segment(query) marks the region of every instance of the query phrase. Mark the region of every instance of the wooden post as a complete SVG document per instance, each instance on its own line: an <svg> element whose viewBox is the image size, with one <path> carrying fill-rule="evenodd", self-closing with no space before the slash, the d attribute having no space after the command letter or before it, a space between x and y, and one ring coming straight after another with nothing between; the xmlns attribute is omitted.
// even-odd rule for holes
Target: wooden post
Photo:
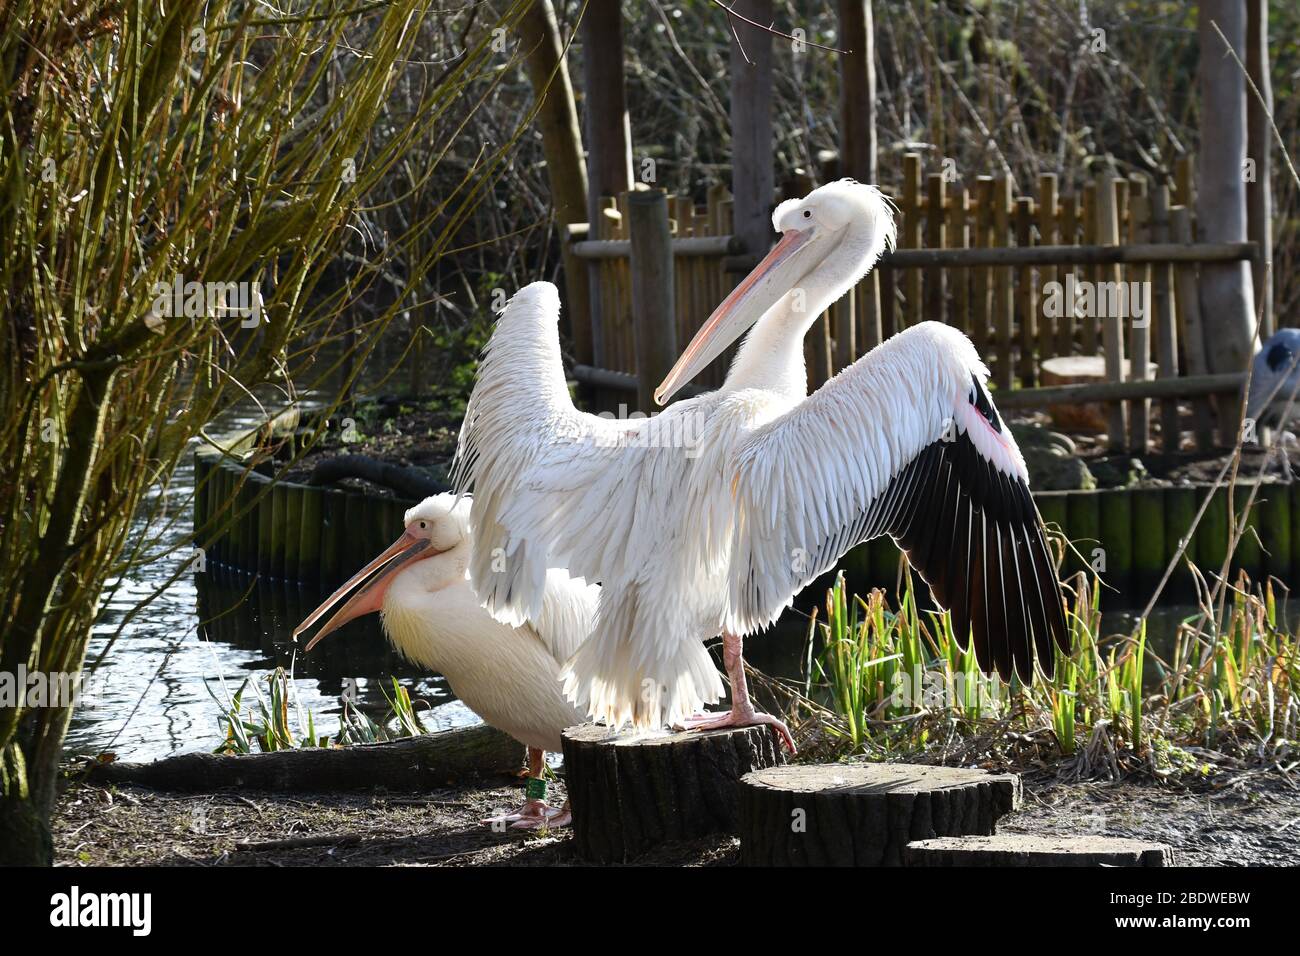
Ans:
<svg viewBox="0 0 1300 956"><path fill-rule="evenodd" d="M927 178L926 221L926 246L933 249L940 249L945 247L945 216L946 186L943 173L932 173ZM932 267L924 270L924 319L946 322L945 272L942 267Z"/></svg>
<svg viewBox="0 0 1300 956"><path fill-rule="evenodd" d="M1196 531L1196 550L1199 567L1211 584L1219 572L1227 555L1228 535L1228 514L1229 502L1226 484L1214 490L1209 504Z"/></svg>
<svg viewBox="0 0 1300 956"><path fill-rule="evenodd" d="M591 356L591 323L586 265L571 254L565 238L568 224L582 221L588 214L587 178L582 156L582 140L574 98L555 12L550 0L533 0L525 8L519 20L522 53L530 84L539 102L536 121L541 134L553 207L562 242L569 325L579 362Z"/></svg>
<svg viewBox="0 0 1300 956"><path fill-rule="evenodd" d="M1176 298L1181 330L1183 349L1187 364L1187 373L1191 375L1208 374L1208 365L1197 278L1197 266L1191 262L1175 266ZM1213 447L1214 441L1209 401L1202 397L1193 400L1193 427L1198 449L1205 452ZM1170 212L1172 237L1175 242L1191 244L1192 240L1191 217L1187 206L1174 206Z"/></svg>
<svg viewBox="0 0 1300 956"><path fill-rule="evenodd" d="M733 234L738 238L747 254L753 255L765 253L773 239L770 214L774 191L774 177L771 114L772 90L772 52L771 33L734 18L729 18L733 33L730 44L731 96L730 112L733 166L732 191L735 201ZM756 23L773 23L772 0L737 0L731 7L739 14Z"/></svg>
<svg viewBox="0 0 1300 956"><path fill-rule="evenodd" d="M231 500L230 522L226 535L227 544L232 559L231 563L243 569L242 556L243 540L241 522L241 514L248 485L246 478L248 472L232 475L233 485Z"/></svg>
<svg viewBox="0 0 1300 956"><path fill-rule="evenodd" d="M300 566L302 535L302 527L305 523L303 514L304 496L299 493L299 487L286 483L276 485L281 494L280 501L283 511L284 568L281 578L285 581L297 581Z"/></svg>
<svg viewBox="0 0 1300 956"><path fill-rule="evenodd" d="M1066 198L1062 204L1062 215L1060 225L1062 245L1077 245L1079 241L1078 229L1080 218L1080 197L1076 194ZM1076 320L1074 307L1071 303L1069 308L1064 309L1058 321L1057 334L1058 339L1056 350L1059 356L1068 356L1074 354ZM1065 282L1065 277L1068 273L1063 271L1056 274L1057 281Z"/></svg>
<svg viewBox="0 0 1300 956"><path fill-rule="evenodd" d="M846 51L840 58L840 175L873 184L878 184L876 118L876 82L872 0L838 0L839 46ZM837 363L841 368L853 361L859 352L871 349L881 341L879 277L873 271L850 293L841 316L848 323L841 322L837 331Z"/></svg>
<svg viewBox="0 0 1300 956"><path fill-rule="evenodd" d="M1046 173L1039 176L1039 192L1037 210L1038 239L1042 245L1049 246L1058 244L1058 179L1055 173ZM1040 360L1069 352L1057 352L1062 338L1061 330L1068 322L1065 314L1054 322L1045 316L1041 317L1042 325L1039 336ZM1039 268L1038 287L1043 290L1052 282L1057 281L1057 268L1051 265Z"/></svg>
<svg viewBox="0 0 1300 956"><path fill-rule="evenodd" d="M1035 384L1037 377L1036 373L1037 317L1038 308L1033 266L1025 265L1017 270L1016 285L1016 310L1019 314L1020 364L1019 374L1022 385L1027 387ZM1027 248L1033 246L1033 200L1027 196L1016 199L1016 243L1018 247Z"/></svg>
<svg viewBox="0 0 1300 956"><path fill-rule="evenodd" d="M1096 492L1070 494L1067 503L1067 535L1073 545L1073 550L1067 553L1063 567L1070 573L1081 570L1090 573L1093 567L1095 547L1103 547L1099 498Z"/></svg>
<svg viewBox="0 0 1300 956"><path fill-rule="evenodd" d="M1114 488L1092 493L1098 497L1098 508L1100 515L1100 541L1104 553L1105 569L1101 574L1102 580L1126 597L1131 597L1129 591L1131 584L1130 578L1133 568L1133 529L1132 498L1128 488Z"/></svg>
<svg viewBox="0 0 1300 956"><path fill-rule="evenodd" d="M1293 481L1290 485L1289 491L1290 501L1289 505L1290 515L1292 552L1291 561L1291 575L1300 574L1300 482Z"/></svg>
<svg viewBox="0 0 1300 956"><path fill-rule="evenodd" d="M1101 245L1119 245L1118 180L1106 174L1099 178L1096 191L1097 243ZM1124 377L1123 371L1124 361L1123 314L1110 314L1118 310L1106 308L1102 318L1102 334L1107 380L1120 382ZM1126 436L1125 409L1123 403L1115 402L1108 409L1108 442L1111 449L1117 451L1125 447ZM1099 270L1105 282L1119 283L1122 279L1120 266L1101 266ZM1104 300L1099 287L1094 300L1100 310Z"/></svg>
<svg viewBox="0 0 1300 956"><path fill-rule="evenodd" d="M877 183L876 88L873 14L871 0L838 0L839 35L838 44L845 52L840 58L840 175L873 184Z"/></svg>
<svg viewBox="0 0 1300 956"><path fill-rule="evenodd" d="M602 238L601 224L605 201L631 189L632 170L630 124L625 95L621 0L604 0L586 6L580 26L582 44L587 152L589 238ZM587 263L592 330L593 362L601 367L610 367L603 352L602 325L614 309L613 302L604 299L613 291L604 289L602 279L610 271L597 260Z"/></svg>
<svg viewBox="0 0 1300 956"><path fill-rule="evenodd" d="M997 347L997 366L995 370L995 381L999 388L1011 389L1014 385L1015 371L1013 364L1014 320L1015 306L1012 293L1011 267L996 268L994 275L993 309ZM1004 174L994 180L993 210L994 246L1009 246L1011 242L1010 218L1012 199L1012 179L1010 174Z"/></svg>
<svg viewBox="0 0 1300 956"><path fill-rule="evenodd" d="M1150 377L1151 337L1154 314L1150 266L1146 264L1130 264L1123 269L1130 293L1136 289L1138 295L1146 297L1146 314L1141 317L1134 315L1132 294L1128 297L1129 343L1129 378L1133 381L1145 381ZM1146 194L1146 180L1142 178L1130 179L1129 226L1127 241L1131 243L1150 241L1150 201ZM1129 449L1140 456L1148 453L1150 440L1149 431L1150 407L1149 400L1143 398L1129 401Z"/></svg>
<svg viewBox="0 0 1300 956"><path fill-rule="evenodd" d="M898 293L900 270L888 267L879 269L880 303L880 323L882 340L887 339L898 332L902 326L899 313Z"/></svg>
<svg viewBox="0 0 1300 956"><path fill-rule="evenodd" d="M855 346L857 351L864 353L875 347L883 340L882 305L882 279L879 268L874 268L858 286L858 301L856 310L859 332Z"/></svg>
<svg viewBox="0 0 1300 956"><path fill-rule="evenodd" d="M292 574L293 578L300 583L316 584L320 580L323 509L323 489L315 487L294 487L294 493L301 503L299 514L299 535L297 565Z"/></svg>
<svg viewBox="0 0 1300 956"><path fill-rule="evenodd" d="M1197 5L1200 54L1200 146L1196 210L1199 239L1211 242L1242 241L1247 238L1246 192L1242 174L1247 154L1247 104L1245 76L1225 47L1224 38L1242 62L1246 61L1246 4L1240 0L1200 0ZM1211 372L1244 371L1252 355L1255 327L1253 286L1249 262L1203 263L1200 275L1201 310L1216 347L1207 353ZM1219 403L1221 437L1225 442L1236 434L1239 409L1235 403Z"/></svg>
<svg viewBox="0 0 1300 956"><path fill-rule="evenodd" d="M573 811L574 846L579 857L590 862L625 863L664 843L735 831L739 814L736 780L748 772L782 763L783 757L773 732L766 726L661 735L611 734L605 726L585 725L564 731L563 746L568 792Z"/></svg>
<svg viewBox="0 0 1300 956"><path fill-rule="evenodd" d="M902 227L899 231L899 248L919 249L922 244L922 202L921 189L922 181L921 158L919 154L909 153L903 157L904 178L902 202L900 209L903 220ZM922 319L923 278L921 270L913 268L904 271L905 309L903 327L911 327Z"/></svg>
<svg viewBox="0 0 1300 956"><path fill-rule="evenodd" d="M1132 497L1132 552L1133 578L1138 597L1148 594L1159 581L1172 552L1166 552L1165 501L1165 488L1152 487L1132 489L1128 492Z"/></svg>
<svg viewBox="0 0 1300 956"><path fill-rule="evenodd" d="M1097 230L1097 195L1098 191L1096 182L1088 182L1084 187L1080 214L1083 218L1083 245L1098 245ZM1098 321L1095 315L1084 315L1079 317L1082 327L1082 355L1099 355L1099 334ZM1102 267L1095 266L1082 271L1081 275L1095 281L1100 280L1103 275Z"/></svg>
<svg viewBox="0 0 1300 956"><path fill-rule="evenodd" d="M274 580L285 580L286 566L287 540L290 521L284 483L277 480L271 488L271 535L270 548L271 554L270 575Z"/></svg>
<svg viewBox="0 0 1300 956"><path fill-rule="evenodd" d="M1284 582L1291 582L1292 550L1293 546L1290 490L1283 484L1270 484L1262 487L1255 506L1262 509L1259 522L1261 541L1265 554L1263 572L1273 576Z"/></svg>
<svg viewBox="0 0 1300 956"><path fill-rule="evenodd" d="M834 304L830 312L833 324L834 362L832 372L835 373L852 364L857 354L856 331L856 307L861 286L853 286L848 293Z"/></svg>
<svg viewBox="0 0 1300 956"><path fill-rule="evenodd" d="M978 353L987 361L990 334L992 267L976 267L973 279L973 297L971 315L971 329L972 339ZM976 181L976 215L971 244L978 248L989 248L992 244L992 213L994 186L992 176L979 176Z"/></svg>
<svg viewBox="0 0 1300 956"><path fill-rule="evenodd" d="M1186 540L1186 548L1177 573L1171 580L1175 594L1181 595L1190 591L1191 576L1185 569L1189 560L1193 565L1199 562L1195 537L1190 535L1191 525L1199 505L1196 489L1189 486L1174 486L1165 489L1165 558L1166 564Z"/></svg>
<svg viewBox="0 0 1300 956"><path fill-rule="evenodd" d="M241 542L239 566L246 573L255 573L257 568L259 516L260 509L268 500L264 495L269 484L267 478L254 470L249 470L245 484L247 491L247 509L241 520Z"/></svg>
<svg viewBox="0 0 1300 956"><path fill-rule="evenodd" d="M334 489L324 489L322 503L321 556L320 581L323 589L328 592L340 586L349 576L342 554L347 538L345 507L346 496L344 492Z"/></svg>
<svg viewBox="0 0 1300 956"><path fill-rule="evenodd" d="M951 248L968 248L970 239L970 230L968 225L969 209L969 195L967 189L959 184L954 190L949 200L948 219L946 230L946 241ZM949 318L949 322L970 334L972 322L969 295L971 277L969 269L957 268L948 273L948 285L952 298L952 308Z"/></svg>
<svg viewBox="0 0 1300 956"><path fill-rule="evenodd" d="M195 534L195 545L203 549L210 558L210 543L207 528L208 517L207 510L207 497L213 458L204 448L194 451L193 460L193 476L194 490L192 496L192 524Z"/></svg>
<svg viewBox="0 0 1300 956"><path fill-rule="evenodd" d="M1070 493L1062 491L1039 491L1032 493L1035 503L1045 527L1052 531L1064 532L1068 526L1068 501Z"/></svg>
<svg viewBox="0 0 1300 956"><path fill-rule="evenodd" d="M1243 519L1243 512L1255 481L1239 478L1234 490L1233 503L1233 527L1240 529L1244 526L1237 548L1234 553L1232 566L1234 570L1243 570L1254 580L1260 580L1263 558L1260 538L1261 522L1261 513L1258 493L1250 514Z"/></svg>
<svg viewBox="0 0 1300 956"><path fill-rule="evenodd" d="M1152 268L1154 321L1156 326L1157 376L1163 379L1178 378L1178 337L1174 311L1173 266L1168 263L1157 263ZM1172 453L1180 450L1181 430L1178 399L1172 398L1161 402L1160 413L1163 452ZM1152 241L1160 243L1168 242L1170 237L1169 202L1169 187L1160 183L1151 197L1152 225Z"/></svg>
<svg viewBox="0 0 1300 956"><path fill-rule="evenodd" d="M347 547L350 552L360 551L362 555L360 561L346 557L341 560L342 571L341 577L345 580L357 571L369 558L364 555L380 553L368 550L368 542L364 536L370 517L366 510L366 497L354 491L344 492L344 527L351 531Z"/></svg>
<svg viewBox="0 0 1300 956"><path fill-rule="evenodd" d="M1253 178L1246 182L1248 237L1259 245L1260 257L1253 270L1255 306L1261 318L1260 338L1267 338L1274 331L1271 221L1273 209L1271 186L1271 155L1274 138L1269 117L1273 110L1273 94L1270 74L1268 40L1268 0L1247 0L1246 69L1254 89L1247 87L1247 156L1253 163Z"/></svg>
<svg viewBox="0 0 1300 956"><path fill-rule="evenodd" d="M637 395L638 410L648 415L655 407L653 392L671 368L677 356L673 256L666 198L662 190L654 189L634 192L628 195L629 231L632 247L630 258L633 326L638 384Z"/></svg>
<svg viewBox="0 0 1300 956"><path fill-rule="evenodd" d="M257 559L256 570L261 577L267 578L272 575L273 552L272 548L273 532L273 503L274 485L262 488L262 495L258 510Z"/></svg>
<svg viewBox="0 0 1300 956"><path fill-rule="evenodd" d="M222 531L223 519L221 515L222 502L226 500L228 470L223 457L214 459L207 487L206 500L206 520L210 528L207 550L207 560L221 565L226 562L227 540Z"/></svg>

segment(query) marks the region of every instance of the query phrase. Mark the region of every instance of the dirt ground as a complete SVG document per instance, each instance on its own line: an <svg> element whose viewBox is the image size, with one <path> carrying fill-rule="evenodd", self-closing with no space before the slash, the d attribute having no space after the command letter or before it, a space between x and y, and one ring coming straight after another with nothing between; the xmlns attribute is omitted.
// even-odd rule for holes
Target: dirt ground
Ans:
<svg viewBox="0 0 1300 956"><path fill-rule="evenodd" d="M61 865L296 866L301 865L426 866L571 865L575 862L570 831L564 829L541 834L519 831L497 832L476 822L519 803L519 787L450 790L420 795L275 794L252 792L177 795L130 787L109 789L77 784L64 793L55 820L56 861ZM1026 775L1024 809L1002 820L1003 831L1036 834L1103 834L1162 842L1175 847L1180 863L1196 866L1300 866L1300 793L1288 775L1260 772L1242 778L1226 788L1197 790L1134 780L1118 783L1060 783L1046 776ZM669 846L636 862L645 865L724 866L738 863L738 841L730 837ZM561 785L552 787L552 795L562 800Z"/></svg>

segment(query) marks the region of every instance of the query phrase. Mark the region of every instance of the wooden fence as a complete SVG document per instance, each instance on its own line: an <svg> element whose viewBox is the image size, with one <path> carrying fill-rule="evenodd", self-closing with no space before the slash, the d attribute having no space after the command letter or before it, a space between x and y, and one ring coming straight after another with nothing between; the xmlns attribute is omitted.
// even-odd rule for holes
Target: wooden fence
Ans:
<svg viewBox="0 0 1300 956"><path fill-rule="evenodd" d="M1199 263L1256 259L1253 243L1195 243L1191 159L1178 162L1173 187L1141 177L1100 176L1075 195L1061 196L1055 174L1040 176L1036 195L1017 195L1011 176L980 176L969 187L945 172L924 173L919 154L905 156L902 189L883 189L898 207L898 248L822 319L805 341L812 389L883 339L924 319L938 319L966 331L991 369L1002 406L1022 407L1077 400L1106 401L1106 429L1112 448L1144 452L1158 433L1165 451L1182 447L1184 431L1202 448L1228 443L1236 436L1235 402L1212 403L1212 397L1239 391L1240 375L1210 375L1197 292ZM662 354L675 356L758 257L739 248L731 235L731 203L724 187L714 186L702 207L685 197L631 193L605 200L595 230L570 227L573 254L593 263L593 366L576 369L577 378L602 389L641 388L641 411L651 410L644 397L665 371ZM1062 356L1100 356L1105 382L1043 389L1043 363ZM1140 283L1148 314L1137 322L1106 295L1124 283ZM1094 290L1093 310L1048 308L1064 300L1070 278ZM654 248L656 230L643 228L634 242L634 220L656 215L667 218L661 247ZM720 385L731 357L725 354L698 380L705 388ZM640 269L666 270L667 277L648 284L633 275ZM639 354L636 342L650 343L653 354Z"/></svg>

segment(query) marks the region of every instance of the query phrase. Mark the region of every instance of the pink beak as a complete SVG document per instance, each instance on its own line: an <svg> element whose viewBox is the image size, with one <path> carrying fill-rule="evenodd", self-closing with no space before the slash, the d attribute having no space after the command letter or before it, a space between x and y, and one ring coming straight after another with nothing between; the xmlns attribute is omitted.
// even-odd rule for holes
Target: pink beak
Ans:
<svg viewBox="0 0 1300 956"><path fill-rule="evenodd" d="M754 269L719 305L700 329L655 392L655 400L661 405L701 371L747 330L794 285L800 274L792 266L797 252L805 246L811 236L811 230L786 230L767 255Z"/></svg>
<svg viewBox="0 0 1300 956"><path fill-rule="evenodd" d="M306 645L305 652L309 652L323 638L351 620L381 610L386 593L398 573L415 561L431 557L439 552L430 550L431 541L405 531L394 543L346 582L304 620L293 632L294 641L359 585L361 586Z"/></svg>

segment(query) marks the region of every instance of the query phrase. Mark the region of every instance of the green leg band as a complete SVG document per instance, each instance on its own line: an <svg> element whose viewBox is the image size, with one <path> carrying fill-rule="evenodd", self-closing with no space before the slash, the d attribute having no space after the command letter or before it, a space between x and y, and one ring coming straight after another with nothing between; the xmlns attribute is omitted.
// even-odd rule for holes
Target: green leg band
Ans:
<svg viewBox="0 0 1300 956"><path fill-rule="evenodd" d="M526 781L525 792L526 798L530 800L545 800L547 792L547 784L545 779L529 777Z"/></svg>

